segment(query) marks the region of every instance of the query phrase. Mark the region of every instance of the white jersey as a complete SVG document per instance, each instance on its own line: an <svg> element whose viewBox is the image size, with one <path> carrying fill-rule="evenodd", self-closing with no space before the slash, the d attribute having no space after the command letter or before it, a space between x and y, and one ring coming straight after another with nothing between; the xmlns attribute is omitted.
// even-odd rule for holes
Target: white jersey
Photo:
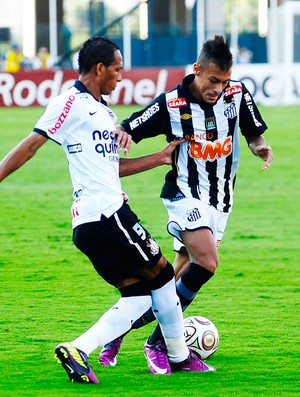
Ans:
<svg viewBox="0 0 300 397"><path fill-rule="evenodd" d="M68 161L70 174L73 186L73 203L72 207L73 227L88 222L99 221L102 215L109 217L122 206L123 202L122 190L119 175L119 154L112 133L115 129L116 116L112 110L107 107L105 102L101 103L91 95L80 81L76 81L74 86L51 101L46 110L36 124L34 131L60 144L64 150Z"/></svg>

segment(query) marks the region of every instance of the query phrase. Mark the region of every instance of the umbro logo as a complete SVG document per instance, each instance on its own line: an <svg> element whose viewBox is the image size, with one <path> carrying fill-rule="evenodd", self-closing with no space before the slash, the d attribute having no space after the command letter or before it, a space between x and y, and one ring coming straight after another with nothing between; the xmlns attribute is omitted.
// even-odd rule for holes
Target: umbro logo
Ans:
<svg viewBox="0 0 300 397"><path fill-rule="evenodd" d="M97 113L97 111L92 112L90 111L89 113L91 116Z"/></svg>
<svg viewBox="0 0 300 397"><path fill-rule="evenodd" d="M192 116L191 114L184 113L186 114L181 115L180 118L184 120L187 120L193 117Z"/></svg>

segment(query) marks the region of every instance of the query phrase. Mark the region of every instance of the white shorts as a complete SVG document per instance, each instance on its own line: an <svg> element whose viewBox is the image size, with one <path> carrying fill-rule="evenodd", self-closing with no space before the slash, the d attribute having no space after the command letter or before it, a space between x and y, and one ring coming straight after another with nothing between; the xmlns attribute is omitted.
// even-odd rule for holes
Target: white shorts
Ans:
<svg viewBox="0 0 300 397"><path fill-rule="evenodd" d="M218 210L214 207L195 198L184 198L177 201L173 201L169 199L163 199L163 203L167 209L169 218L167 226L168 232L175 237L174 242L174 250L179 251L183 244L180 234L181 231L190 231L205 227L210 229L215 239L217 248L222 239L229 215L229 213L224 213Z"/></svg>

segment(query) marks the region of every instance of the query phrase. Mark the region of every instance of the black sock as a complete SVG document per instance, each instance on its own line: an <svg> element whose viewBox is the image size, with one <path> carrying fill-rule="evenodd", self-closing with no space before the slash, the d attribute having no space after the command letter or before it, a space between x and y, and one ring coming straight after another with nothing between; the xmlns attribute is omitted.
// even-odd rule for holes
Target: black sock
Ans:
<svg viewBox="0 0 300 397"><path fill-rule="evenodd" d="M145 325L150 323L156 319L155 315L153 313L152 308L151 308L146 312L138 319L132 324L132 329L137 329L142 327Z"/></svg>
<svg viewBox="0 0 300 397"><path fill-rule="evenodd" d="M147 341L150 345L154 345L155 344L159 341L163 341L164 339L159 325L156 326L156 327L149 337Z"/></svg>
<svg viewBox="0 0 300 397"><path fill-rule="evenodd" d="M176 284L177 295L179 296L181 304L183 311L189 306L196 296L198 292L205 283L209 281L209 280L214 274L214 273L206 269L201 266L194 263L190 263L189 269L183 274Z"/></svg>

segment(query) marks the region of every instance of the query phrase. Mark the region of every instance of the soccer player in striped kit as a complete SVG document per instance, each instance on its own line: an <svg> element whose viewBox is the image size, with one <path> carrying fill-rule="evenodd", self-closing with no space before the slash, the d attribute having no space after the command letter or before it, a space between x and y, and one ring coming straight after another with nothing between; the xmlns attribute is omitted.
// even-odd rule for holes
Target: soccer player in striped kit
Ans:
<svg viewBox="0 0 300 397"><path fill-rule="evenodd" d="M239 130L246 140L252 153L264 161L263 170L269 169L273 156L271 148L262 135L267 128L251 95L242 82L231 80L233 61L229 47L222 36L218 35L204 43L202 50L193 68L193 73L185 77L181 84L167 92L161 94L150 102L145 108L133 114L121 123L120 128L131 134L133 141L137 143L143 139L165 134L168 141L184 138L186 142L176 147L173 154L172 169L167 173L161 196L169 216L168 231L174 237L177 254L175 267L177 275L176 289L184 311L189 306L203 285L208 282L215 272L219 262L217 248L222 238L233 203L233 189L240 157ZM116 356L122 342L122 337L105 347L100 354L99 361L102 365L116 364ZM148 344L154 346L163 340L158 326L148 339ZM150 310L139 320L132 327L137 328L155 319Z"/></svg>

